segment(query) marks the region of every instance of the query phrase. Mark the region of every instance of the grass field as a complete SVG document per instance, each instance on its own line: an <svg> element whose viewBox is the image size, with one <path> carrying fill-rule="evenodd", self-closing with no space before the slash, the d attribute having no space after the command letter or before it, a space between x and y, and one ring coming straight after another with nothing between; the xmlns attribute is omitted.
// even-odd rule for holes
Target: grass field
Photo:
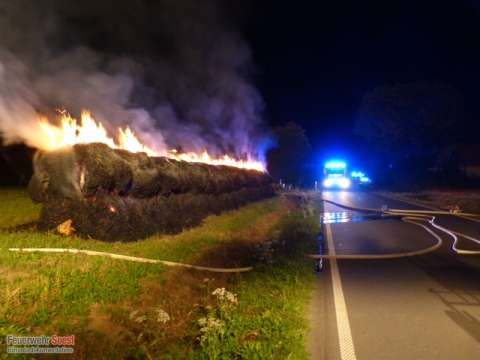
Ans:
<svg viewBox="0 0 480 360"><path fill-rule="evenodd" d="M40 209L40 206L32 203L26 192L26 190L17 188L0 188L0 228L11 227L33 222L37 220Z"/></svg>
<svg viewBox="0 0 480 360"><path fill-rule="evenodd" d="M38 232L33 228L11 229L16 226L34 222L38 217L39 207L31 203L23 189L1 189L0 194L0 324L0 340L5 348L4 338L9 334L38 335L43 334L76 335L74 358L279 358L306 358L304 343L306 333L305 308L313 281L312 264L305 260L304 254L313 243L312 239L317 227L313 216L305 216L287 200L279 197L245 206L238 210L207 218L202 225L175 235L157 235L141 241L128 243L110 243ZM23 254L8 252L9 247L55 247L88 249L157 259L227 267L254 265L254 272L229 276L189 270L173 269L158 265L134 263L105 258L68 254ZM225 288L236 295L235 304L226 304L217 289ZM0 358L5 356L5 351L0 350Z"/></svg>

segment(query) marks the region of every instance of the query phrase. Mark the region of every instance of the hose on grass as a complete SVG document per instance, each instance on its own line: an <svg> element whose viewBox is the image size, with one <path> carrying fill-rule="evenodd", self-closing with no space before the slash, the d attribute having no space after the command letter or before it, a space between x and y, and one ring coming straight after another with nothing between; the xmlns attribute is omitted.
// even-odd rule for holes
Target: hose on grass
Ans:
<svg viewBox="0 0 480 360"><path fill-rule="evenodd" d="M464 234L448 229L437 224L435 215L450 215L462 217L466 216L478 218L479 214L457 213L442 211L415 210L399 209L382 209L355 207L342 204L326 199L321 198L321 201L329 203L339 207L358 212L379 213L383 215L391 215L400 217L402 221L422 227L426 231L435 238L436 242L432 245L426 248L418 250L405 252L381 254L348 254L328 255L310 254L307 256L315 260L328 259L388 259L401 258L421 255L436 251L443 243L442 238L430 228L419 222L426 222L436 229L448 235L452 238L452 249L455 253L463 255L479 255L480 251L459 249L457 246L459 237L467 239L480 245L480 240ZM208 267L162 260L131 256L98 251L69 248L9 248L10 252L31 253L60 253L83 254L90 256L96 256L105 257L127 261L143 263L160 264L171 267L182 267L202 271L222 273L238 273L252 271L253 267L228 268Z"/></svg>
<svg viewBox="0 0 480 360"><path fill-rule="evenodd" d="M441 247L443 243L441 236L425 225L419 222L426 222L434 228L452 238L452 250L456 253L462 255L479 255L480 251L459 249L457 246L459 238L464 238L480 245L480 240L459 232L451 230L436 223L436 215L450 215L462 217L467 216L472 217L476 217L480 216L479 214L473 214L458 212L454 213L443 211L413 210L403 209L383 209L356 207L338 203L330 200L321 198L320 201L326 202L342 208L354 211L397 216L404 222L416 225L421 227L435 238L436 242L432 245L426 248L413 251L395 253L379 254L342 254L330 255L310 254L307 256L315 260L328 259L390 259L416 256L426 254L435 251Z"/></svg>
<svg viewBox="0 0 480 360"><path fill-rule="evenodd" d="M254 267L229 268L207 267L162 260L130 256L105 252L70 248L9 248L9 251L13 252L28 253L33 253L37 252L42 253L60 253L83 254L90 256L98 256L134 262L154 264L160 264L171 267L180 267L202 271L222 273L238 273L252 271Z"/></svg>

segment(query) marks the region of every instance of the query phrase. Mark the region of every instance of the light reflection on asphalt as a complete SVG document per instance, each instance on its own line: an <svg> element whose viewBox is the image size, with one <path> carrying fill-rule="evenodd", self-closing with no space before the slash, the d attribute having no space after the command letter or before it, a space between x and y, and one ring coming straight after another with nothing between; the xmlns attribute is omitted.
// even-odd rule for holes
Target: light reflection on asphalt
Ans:
<svg viewBox="0 0 480 360"><path fill-rule="evenodd" d="M385 216L381 214L365 214L365 215L358 213L350 211L339 211L337 212L325 212L321 215L321 219L322 223L327 224L332 224L354 222L358 222L370 220L378 220L391 219L393 216Z"/></svg>

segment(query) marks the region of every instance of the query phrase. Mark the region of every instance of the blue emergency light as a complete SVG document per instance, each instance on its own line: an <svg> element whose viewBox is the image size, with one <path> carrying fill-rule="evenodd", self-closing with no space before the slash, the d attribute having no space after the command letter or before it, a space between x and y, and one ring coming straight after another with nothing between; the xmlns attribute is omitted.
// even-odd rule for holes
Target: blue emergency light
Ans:
<svg viewBox="0 0 480 360"><path fill-rule="evenodd" d="M324 179L322 184L324 188L333 188L348 189L351 185L351 181L347 173L347 165L345 161L339 160L328 160L324 165Z"/></svg>
<svg viewBox="0 0 480 360"><path fill-rule="evenodd" d="M326 170L327 169L344 169L346 168L346 164L344 161L332 160L331 161L327 161L324 166Z"/></svg>
<svg viewBox="0 0 480 360"><path fill-rule="evenodd" d="M365 174L363 172L359 171L352 171L351 173L351 177L354 178L360 178L365 177Z"/></svg>

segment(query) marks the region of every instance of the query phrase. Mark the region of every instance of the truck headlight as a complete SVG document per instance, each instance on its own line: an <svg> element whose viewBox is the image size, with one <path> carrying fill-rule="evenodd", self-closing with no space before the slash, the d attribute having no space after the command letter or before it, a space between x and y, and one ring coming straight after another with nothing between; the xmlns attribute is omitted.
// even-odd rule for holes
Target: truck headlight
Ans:
<svg viewBox="0 0 480 360"><path fill-rule="evenodd" d="M351 186L351 182L350 179L346 178L340 178L338 182L339 186L343 189L346 189L350 187Z"/></svg>
<svg viewBox="0 0 480 360"><path fill-rule="evenodd" d="M328 188L332 186L333 184L333 180L328 178L323 181L323 186L326 188Z"/></svg>

